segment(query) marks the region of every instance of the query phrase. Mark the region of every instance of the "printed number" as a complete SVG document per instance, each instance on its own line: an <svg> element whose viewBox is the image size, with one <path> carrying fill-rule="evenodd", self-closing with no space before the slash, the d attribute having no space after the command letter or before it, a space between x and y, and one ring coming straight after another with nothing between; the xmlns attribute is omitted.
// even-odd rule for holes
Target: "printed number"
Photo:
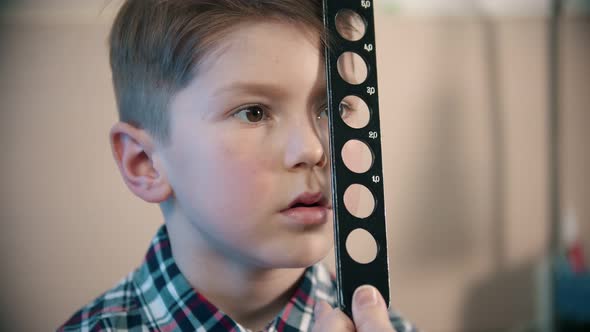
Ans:
<svg viewBox="0 0 590 332"><path fill-rule="evenodd" d="M378 175L374 175L376 176L372 176L372 181L375 183L379 183L381 179L380 178Z"/></svg>
<svg viewBox="0 0 590 332"><path fill-rule="evenodd" d="M367 93L370 95L374 95L376 92L376 88L374 87L367 87Z"/></svg>
<svg viewBox="0 0 590 332"><path fill-rule="evenodd" d="M378 137L378 133L373 131L369 132L369 138L373 139L377 139Z"/></svg>
<svg viewBox="0 0 590 332"><path fill-rule="evenodd" d="M367 9L371 7L371 2L367 0L362 0L361 2L361 6L365 9Z"/></svg>
<svg viewBox="0 0 590 332"><path fill-rule="evenodd" d="M366 44L365 43L364 48L367 52L369 52L373 51L373 44Z"/></svg>

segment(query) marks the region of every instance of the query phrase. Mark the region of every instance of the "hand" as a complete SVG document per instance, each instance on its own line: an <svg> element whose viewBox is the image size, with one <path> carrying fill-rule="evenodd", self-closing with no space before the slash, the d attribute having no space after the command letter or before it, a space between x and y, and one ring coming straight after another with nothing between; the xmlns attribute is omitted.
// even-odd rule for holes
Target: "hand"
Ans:
<svg viewBox="0 0 590 332"><path fill-rule="evenodd" d="M338 309L334 309L327 303L323 301L317 303L314 309L315 319L315 324L311 332L396 332L391 324L385 302L379 292L372 286L365 285L357 288L353 296L352 307L353 321L345 314Z"/></svg>

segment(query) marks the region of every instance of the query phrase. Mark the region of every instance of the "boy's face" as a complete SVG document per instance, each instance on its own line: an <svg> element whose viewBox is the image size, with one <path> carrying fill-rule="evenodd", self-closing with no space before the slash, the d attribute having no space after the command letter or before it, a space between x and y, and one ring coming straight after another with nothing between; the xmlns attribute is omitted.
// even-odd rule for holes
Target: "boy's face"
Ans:
<svg viewBox="0 0 590 332"><path fill-rule="evenodd" d="M246 263L262 267L301 267L311 265L325 256L333 245L328 134L328 122L324 112L326 95L325 72L319 38L303 27L275 22L242 24L222 42L220 49L204 59L194 80L174 97L170 106L171 126L170 143L157 149L176 201L170 222L183 223L185 241L197 241L199 245ZM318 202L319 207L308 209L289 209L294 200L306 194Z"/></svg>

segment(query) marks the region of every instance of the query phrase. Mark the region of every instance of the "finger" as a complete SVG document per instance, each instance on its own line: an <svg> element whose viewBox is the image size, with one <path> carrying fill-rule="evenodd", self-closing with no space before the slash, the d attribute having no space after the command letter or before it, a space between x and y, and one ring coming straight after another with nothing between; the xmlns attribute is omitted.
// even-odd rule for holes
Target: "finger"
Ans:
<svg viewBox="0 0 590 332"><path fill-rule="evenodd" d="M314 316L316 321L320 320L332 311L334 309L325 301L318 301L315 306L314 309Z"/></svg>
<svg viewBox="0 0 590 332"><path fill-rule="evenodd" d="M352 308L354 323L358 332L395 332L390 321L385 302L379 292L372 286L365 285L356 289L353 298Z"/></svg>
<svg viewBox="0 0 590 332"><path fill-rule="evenodd" d="M355 332L355 328L353 323L348 316L345 315L341 310L332 308L329 304L324 301L318 301L314 308L314 318L315 322L311 332L331 332L335 331L342 332Z"/></svg>

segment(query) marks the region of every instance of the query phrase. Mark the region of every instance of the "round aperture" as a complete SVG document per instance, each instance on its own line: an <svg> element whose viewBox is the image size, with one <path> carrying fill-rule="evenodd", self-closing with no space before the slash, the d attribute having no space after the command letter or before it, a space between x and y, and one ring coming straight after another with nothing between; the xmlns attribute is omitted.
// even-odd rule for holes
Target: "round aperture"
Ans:
<svg viewBox="0 0 590 332"><path fill-rule="evenodd" d="M352 10L348 9L343 9L337 13L335 22L336 24L336 28L340 36L347 40L352 41L357 41L364 37L367 28L367 24L363 17L356 12Z"/></svg>
<svg viewBox="0 0 590 332"><path fill-rule="evenodd" d="M346 249L351 258L355 261L362 264L366 264L370 263L376 259L378 251L378 246L373 236L367 231L361 228L359 228L352 231L348 236L346 240Z"/></svg>
<svg viewBox="0 0 590 332"><path fill-rule="evenodd" d="M374 160L374 156L369 146L365 143L359 140L353 139L345 143L342 149L341 153L343 161L347 168L353 172L361 174L366 172L372 167Z"/></svg>
<svg viewBox="0 0 590 332"><path fill-rule="evenodd" d="M343 120L346 124L352 128L358 129L363 128L369 123L371 115L369 108L366 103L362 99L357 96L349 95L342 100L339 105L339 109L340 115Z"/></svg>
<svg viewBox="0 0 590 332"><path fill-rule="evenodd" d="M350 84L357 85L363 83L367 79L368 73L368 68L366 63L362 57L358 54L354 52L343 52L338 59L337 64L337 68L340 75L346 82Z"/></svg>
<svg viewBox="0 0 590 332"><path fill-rule="evenodd" d="M373 195L370 190L366 187L362 185L358 184L353 184L346 189L343 198L345 207L350 214L360 219L364 219L368 217L372 214L375 209L375 200Z"/></svg>

